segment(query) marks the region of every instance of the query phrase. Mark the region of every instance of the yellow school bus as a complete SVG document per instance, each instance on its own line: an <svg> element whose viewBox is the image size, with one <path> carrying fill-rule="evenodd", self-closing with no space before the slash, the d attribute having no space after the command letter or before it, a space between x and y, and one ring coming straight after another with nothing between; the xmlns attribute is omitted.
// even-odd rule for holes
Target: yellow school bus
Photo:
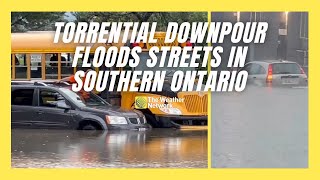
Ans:
<svg viewBox="0 0 320 180"><path fill-rule="evenodd" d="M96 43L94 44L79 44L71 43L65 44L61 42L53 44L54 32L28 32L26 33L12 33L11 38L11 44L12 80L59 80L63 78L68 77L73 74L78 70L82 69L82 63L79 59L77 67L72 67L72 62L76 46L82 45L86 46L91 45L91 53L94 53L96 48L103 45L107 48L111 46L121 46L125 44L111 44L109 45ZM123 108L130 109L137 108L136 103L139 98L147 100L152 99L162 99L166 98L179 100L172 102L157 102L160 106L154 107L139 108L145 115L149 123L154 127L198 128L206 128L207 124L208 96L206 92L172 92L169 87L170 81L166 79L162 92L124 92L118 93L114 92L110 93L108 92L105 98L112 104L119 105ZM157 44L137 44L143 47L143 51L140 55L140 61L148 59L148 49L153 46L167 46L167 44L163 43L164 33L156 33L155 37L158 41ZM147 70L161 70L156 67L151 69L145 66L145 63L140 63L137 67L133 69L142 71ZM168 76L173 74L174 70L172 67L167 73ZM178 42L174 42L169 46L176 46ZM177 68L180 70L193 70L191 69L183 69ZM163 104L168 106L161 106ZM162 108L164 107L171 107L169 108Z"/></svg>

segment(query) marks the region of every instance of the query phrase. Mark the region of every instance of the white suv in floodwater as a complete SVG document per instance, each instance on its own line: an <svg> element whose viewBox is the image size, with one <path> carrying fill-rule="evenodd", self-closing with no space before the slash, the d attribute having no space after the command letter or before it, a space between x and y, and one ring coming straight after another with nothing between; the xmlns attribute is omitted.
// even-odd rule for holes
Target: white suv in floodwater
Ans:
<svg viewBox="0 0 320 180"><path fill-rule="evenodd" d="M304 71L300 65L294 62L281 60L266 60L264 61L252 61L248 63L242 68L239 70L244 70L248 72L248 79L247 84L266 85L278 85L301 86L307 86L308 82L307 76Z"/></svg>

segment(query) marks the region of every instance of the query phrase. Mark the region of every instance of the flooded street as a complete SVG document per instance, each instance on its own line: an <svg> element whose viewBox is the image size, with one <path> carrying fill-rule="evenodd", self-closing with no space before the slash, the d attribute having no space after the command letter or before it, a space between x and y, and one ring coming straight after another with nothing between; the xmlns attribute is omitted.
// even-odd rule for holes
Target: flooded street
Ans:
<svg viewBox="0 0 320 180"><path fill-rule="evenodd" d="M42 130L34 129L32 130L12 129L12 167L33 168L129 168L158 168L163 167L186 168L207 168L207 131L186 131L170 129L154 129L146 132L132 131L100 131L93 133L92 132L65 130Z"/></svg>
<svg viewBox="0 0 320 180"><path fill-rule="evenodd" d="M257 87L247 87L245 91L240 93L235 92L227 93L212 93L212 167L240 167L275 168L279 167L288 168L304 168L308 167L308 88L279 88Z"/></svg>

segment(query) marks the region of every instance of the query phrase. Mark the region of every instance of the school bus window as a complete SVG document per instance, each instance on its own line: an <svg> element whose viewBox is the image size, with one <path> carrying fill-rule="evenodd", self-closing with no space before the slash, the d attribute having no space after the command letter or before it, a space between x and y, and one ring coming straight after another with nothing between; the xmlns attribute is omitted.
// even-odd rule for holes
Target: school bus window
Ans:
<svg viewBox="0 0 320 180"><path fill-rule="evenodd" d="M15 64L15 78L18 79L27 79L27 67L26 54L15 54L15 59L16 57Z"/></svg>
<svg viewBox="0 0 320 180"><path fill-rule="evenodd" d="M41 66L41 62L42 54L30 54L30 60L31 64L30 68L31 72L31 78L34 79L41 78L42 69Z"/></svg>
<svg viewBox="0 0 320 180"><path fill-rule="evenodd" d="M88 70L88 67L82 67L83 59L78 59L77 64L77 71L81 70L86 71ZM93 61L94 55L95 54L90 54L88 58L88 61L89 63ZM92 62L91 65L90 69L94 70L95 69L93 65L92 66Z"/></svg>
<svg viewBox="0 0 320 180"><path fill-rule="evenodd" d="M15 79L15 66L19 64L18 60L15 54L11 54L11 78L14 79Z"/></svg>
<svg viewBox="0 0 320 180"><path fill-rule="evenodd" d="M127 64L127 65L123 67L123 70L126 71L133 71L135 69L133 68Z"/></svg>
<svg viewBox="0 0 320 180"><path fill-rule="evenodd" d="M58 79L58 54L46 54L45 57L46 68L45 69L45 79Z"/></svg>
<svg viewBox="0 0 320 180"><path fill-rule="evenodd" d="M140 62L136 68L135 69L135 70L142 71L166 71L166 79L170 79L176 71L184 71L182 72L190 71L194 71L197 69L194 67L167 67L167 64L165 63L164 67L160 67L160 62L162 54L163 53L156 53L157 59L158 61L155 67L149 68L146 64L147 59L150 59L149 53L147 52L142 52L139 57L140 57ZM169 56L169 54L167 54L164 60L166 61L164 62L168 62ZM185 61L187 62L189 60L190 62L190 59L189 59Z"/></svg>
<svg viewBox="0 0 320 180"><path fill-rule="evenodd" d="M127 65L124 67L123 66L123 70L128 71L132 71L135 69L131 67L130 68L129 64L125 64ZM128 59L128 60L133 59L133 57L130 53Z"/></svg>
<svg viewBox="0 0 320 180"><path fill-rule="evenodd" d="M69 77L69 76L73 74L72 59L73 61L74 54L66 53L62 53L61 56L61 78Z"/></svg>

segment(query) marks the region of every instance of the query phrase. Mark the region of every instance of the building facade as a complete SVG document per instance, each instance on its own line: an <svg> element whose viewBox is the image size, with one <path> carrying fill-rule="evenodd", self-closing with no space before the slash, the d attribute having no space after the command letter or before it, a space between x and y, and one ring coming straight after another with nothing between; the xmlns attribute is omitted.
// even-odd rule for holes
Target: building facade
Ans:
<svg viewBox="0 0 320 180"><path fill-rule="evenodd" d="M211 22L229 22L236 23L237 21L246 22L268 22L268 29L266 39L264 44L249 44L249 51L247 55L247 62L255 60L272 60L277 59L288 60L296 62L305 68L309 67L308 66L308 12L215 12L211 14ZM231 46L236 45L231 43L229 36L222 44L216 44L224 47L224 52L222 56L223 61L221 67L223 70L226 66ZM238 45L247 45L240 42Z"/></svg>

